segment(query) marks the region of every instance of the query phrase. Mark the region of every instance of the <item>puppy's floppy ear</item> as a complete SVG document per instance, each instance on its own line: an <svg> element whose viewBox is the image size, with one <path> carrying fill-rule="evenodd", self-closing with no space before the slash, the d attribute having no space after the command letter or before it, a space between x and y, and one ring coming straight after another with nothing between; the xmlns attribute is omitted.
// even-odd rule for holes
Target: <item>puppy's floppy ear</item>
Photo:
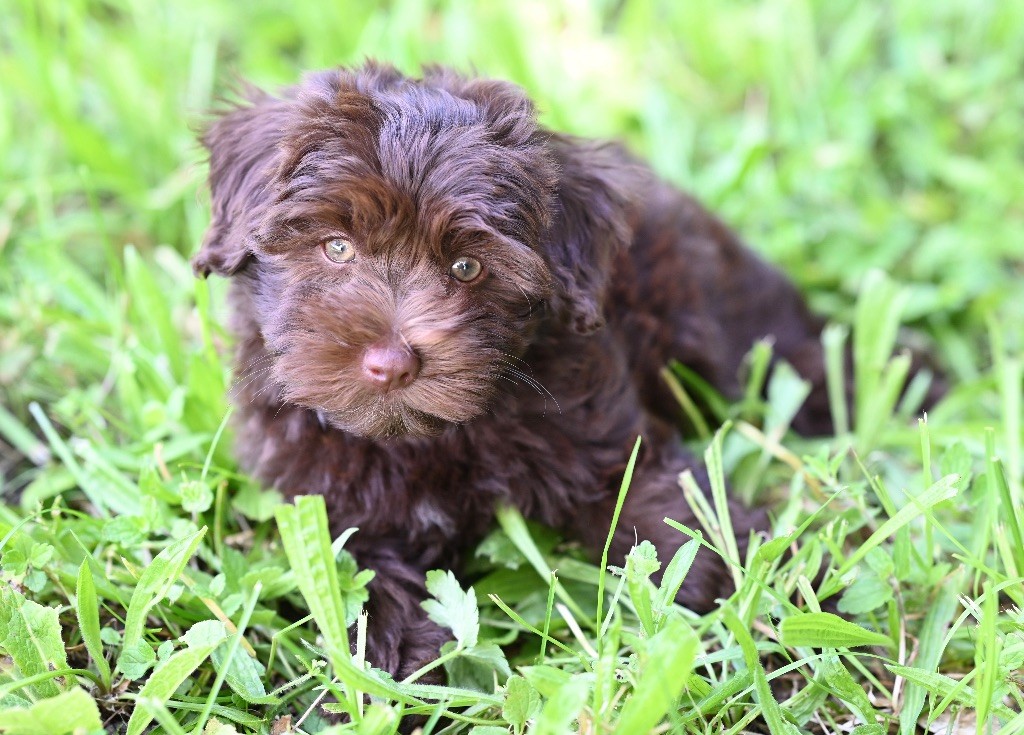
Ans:
<svg viewBox="0 0 1024 735"><path fill-rule="evenodd" d="M543 238L543 250L556 282L555 311L575 333L590 334L604 326L603 300L615 256L629 245L632 237L631 216L633 197L640 188L642 171L621 147L611 144L602 144L553 135L550 145L560 168L552 224Z"/></svg>
<svg viewBox="0 0 1024 735"><path fill-rule="evenodd" d="M249 93L249 100L220 116L206 130L201 138L210 155L209 181L212 201L212 218L201 248L191 261L196 276L206 277L212 272L222 276L232 275L244 265L252 254L252 240L261 211L273 196L272 185L275 175L278 146L285 120L286 102L254 90Z"/></svg>

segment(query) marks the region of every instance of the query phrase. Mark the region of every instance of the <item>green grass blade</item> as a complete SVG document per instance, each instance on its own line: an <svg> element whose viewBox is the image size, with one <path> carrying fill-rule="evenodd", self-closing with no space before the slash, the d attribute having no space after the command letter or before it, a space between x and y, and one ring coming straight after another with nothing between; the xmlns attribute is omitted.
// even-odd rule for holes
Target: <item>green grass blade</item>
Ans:
<svg viewBox="0 0 1024 735"><path fill-rule="evenodd" d="M500 526L545 582L552 580L552 571L530 534L522 515L514 508L510 506L505 506L496 510L496 516ZM559 599L573 614L577 620L583 622L595 630L599 629L582 610L576 601L572 598L556 577L552 582L555 592Z"/></svg>
<svg viewBox="0 0 1024 735"><path fill-rule="evenodd" d="M846 391L846 347L849 331L845 325L830 324L823 330L821 338L824 350L826 370L826 383L830 409L836 436L845 436L850 430L848 402Z"/></svg>
<svg viewBox="0 0 1024 735"><path fill-rule="evenodd" d="M665 367L661 370L660 375L667 385L700 439L707 439L711 437L711 431L702 413L676 376L669 368Z"/></svg>
<svg viewBox="0 0 1024 735"><path fill-rule="evenodd" d="M222 642L227 638L227 631L222 624L208 622L196 624L204 627L204 640L175 653L157 670L151 675L138 696L162 702L167 700L184 681L213 651ZM153 714L147 708L136 707L129 720L126 730L126 735L140 735L152 720ZM207 633L212 630L212 626L219 626L219 634Z"/></svg>
<svg viewBox="0 0 1024 735"><path fill-rule="evenodd" d="M0 404L0 436L7 440L12 446L37 465L44 465L50 460L51 456L50 452L44 444L34 435L4 406Z"/></svg>
<svg viewBox="0 0 1024 735"><path fill-rule="evenodd" d="M918 654L915 663L915 670L933 674L938 666L943 653L943 641L945 632L955 614L958 604L957 598L964 576L962 571L954 574L943 584L938 586L936 599L929 607L918 636ZM917 730L918 718L924 706L927 694L933 688L908 677L900 715L900 735L914 735ZM891 669L898 675L902 675L897 671Z"/></svg>
<svg viewBox="0 0 1024 735"><path fill-rule="evenodd" d="M80 465L67 443L62 439L41 407L35 403L31 403L28 409L39 425L48 441L51 449L73 476L81 489L101 514L109 515L108 505L105 499L104 488L91 477Z"/></svg>
<svg viewBox="0 0 1024 735"><path fill-rule="evenodd" d="M881 270L871 270L865 278L857 302L853 336L853 342L857 447L863 455L869 451L883 426L892 415L909 366L909 360L905 358L891 362L900 320L908 298L908 292L896 284Z"/></svg>
<svg viewBox="0 0 1024 735"><path fill-rule="evenodd" d="M996 688L1007 672L1000 671L1000 653L1002 649L1002 640L997 631L998 594L987 582L984 588L984 600L982 604L982 616L977 629L977 640L975 652L975 667L977 672L976 725L977 735L983 735L988 732L991 725L988 718L996 702Z"/></svg>
<svg viewBox="0 0 1024 735"><path fill-rule="evenodd" d="M606 582L609 552L622 508L630 485L641 445L641 438L638 435L625 470L610 523L608 534L602 551L599 574L597 605L595 630L600 630L603 619L604 593Z"/></svg>
<svg viewBox="0 0 1024 735"><path fill-rule="evenodd" d="M160 726L169 735L187 735L187 733L174 717L162 701L151 697L140 697L136 702L136 708L141 709L148 713Z"/></svg>
<svg viewBox="0 0 1024 735"><path fill-rule="evenodd" d="M146 620L150 612L166 595L171 586L176 583L184 568L195 552L206 531L205 527L192 535L174 542L158 554L150 565L145 568L133 592L128 608L122 642L122 652L131 652L142 639ZM118 668L122 670L120 660Z"/></svg>
<svg viewBox="0 0 1024 735"><path fill-rule="evenodd" d="M355 699L361 692L410 704L423 704L414 696L410 696L393 684L386 683L356 667L352 661L346 624L345 607L342 600L328 526L325 502L322 496L298 496L294 505L281 505L275 513L283 545L300 591L326 641L331 664L337 676L346 684L345 692L349 700L350 712L356 712Z"/></svg>
<svg viewBox="0 0 1024 735"><path fill-rule="evenodd" d="M630 698L625 703L615 729L623 733L646 733L661 721L675 708L677 700L686 684L692 670L694 659L700 647L699 639L691 628L679 618L671 618L664 628L649 640L647 646L647 660Z"/></svg>
<svg viewBox="0 0 1024 735"><path fill-rule="evenodd" d="M547 630L541 630L530 624L503 601L495 595L490 595L489 599L515 622L524 629L538 636L546 643L550 643L567 654L578 657L581 665L585 668L590 668L590 663L583 655L576 652L571 648L559 640L549 636Z"/></svg>
<svg viewBox="0 0 1024 735"><path fill-rule="evenodd" d="M956 476L951 475L942 478L907 504L885 522L847 558L838 571L836 576L843 576L856 566L867 554L920 514L923 509L929 509L936 505L957 495Z"/></svg>
<svg viewBox="0 0 1024 735"><path fill-rule="evenodd" d="M87 650L102 679L104 689L109 689L111 681L111 671L104 655L103 645L100 636L99 606L95 590L89 559L85 559L79 570L76 588L76 603L75 607L81 635Z"/></svg>
<svg viewBox="0 0 1024 735"><path fill-rule="evenodd" d="M1001 460L991 456L988 460L987 475L990 489L994 487L997 491L1001 506L999 516L1001 520L1000 529L1008 529L1012 542L1011 546L1012 560L1015 569L1008 569L1010 576L1017 576L1024 575L1024 516L1021 512L1019 505L1015 504L1012 494Z"/></svg>
<svg viewBox="0 0 1024 735"><path fill-rule="evenodd" d="M736 589L741 589L743 581L743 568L733 527L729 505L729 499L725 481L722 445L725 436L731 427L731 423L727 422L716 433L704 456L710 483L710 490L715 512L714 517L720 530L724 555L728 563Z"/></svg>
<svg viewBox="0 0 1024 735"><path fill-rule="evenodd" d="M665 624L668 619L666 613L674 603L677 595L695 559L700 546L698 540L692 539L682 545L676 552L666 568L662 580L657 596L656 611L659 615L659 627Z"/></svg>
<svg viewBox="0 0 1024 735"><path fill-rule="evenodd" d="M751 672L758 702L770 732L774 735L798 735L799 731L792 723L787 720L780 705L774 697L763 666L760 661L755 642L735 611L729 605L723 608L723 621L742 649L744 662L747 669Z"/></svg>

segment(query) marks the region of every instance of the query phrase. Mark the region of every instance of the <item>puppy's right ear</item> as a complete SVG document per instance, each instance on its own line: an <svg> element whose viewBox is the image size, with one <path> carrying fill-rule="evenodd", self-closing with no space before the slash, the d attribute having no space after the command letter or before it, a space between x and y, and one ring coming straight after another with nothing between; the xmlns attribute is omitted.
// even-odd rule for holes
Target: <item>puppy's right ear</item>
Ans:
<svg viewBox="0 0 1024 735"><path fill-rule="evenodd" d="M593 333L604 325L604 300L615 257L629 246L632 236L631 217L637 192L642 191L643 171L620 146L599 144L556 134L550 138L549 144L559 168L553 223L546 234L544 252L556 284L555 295L551 302L555 311L573 332L585 335Z"/></svg>
<svg viewBox="0 0 1024 735"><path fill-rule="evenodd" d="M286 102L257 91L249 96L249 100L221 115L204 132L201 139L209 154L210 168L209 177L212 205L212 217L201 248L192 260L193 271L198 276L207 277L211 272L223 276L230 276L239 270L252 256L253 238L263 210L272 198L278 148L285 120Z"/></svg>

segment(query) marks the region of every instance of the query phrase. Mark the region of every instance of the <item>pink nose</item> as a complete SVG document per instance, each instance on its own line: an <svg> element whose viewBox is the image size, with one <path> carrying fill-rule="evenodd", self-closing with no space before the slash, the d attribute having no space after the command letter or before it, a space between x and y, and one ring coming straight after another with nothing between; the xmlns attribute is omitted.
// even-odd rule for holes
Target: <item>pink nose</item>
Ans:
<svg viewBox="0 0 1024 735"><path fill-rule="evenodd" d="M391 343L372 345L366 351L363 358L363 374L368 381L383 392L406 387L417 377L420 367L420 360L411 350L404 346Z"/></svg>

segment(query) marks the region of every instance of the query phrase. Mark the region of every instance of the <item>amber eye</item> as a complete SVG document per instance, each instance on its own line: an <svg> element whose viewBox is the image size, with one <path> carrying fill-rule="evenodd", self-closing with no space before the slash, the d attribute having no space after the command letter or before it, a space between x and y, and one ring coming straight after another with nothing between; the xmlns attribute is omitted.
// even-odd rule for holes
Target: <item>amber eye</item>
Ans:
<svg viewBox="0 0 1024 735"><path fill-rule="evenodd" d="M457 259L452 265L449 272L453 277L462 282L467 283L472 282L480 276L483 270L481 263L474 258L465 256Z"/></svg>
<svg viewBox="0 0 1024 735"><path fill-rule="evenodd" d="M355 249L351 242L342 238L335 238L325 242L323 246L326 257L330 260L337 263L344 263L352 261L355 257Z"/></svg>

